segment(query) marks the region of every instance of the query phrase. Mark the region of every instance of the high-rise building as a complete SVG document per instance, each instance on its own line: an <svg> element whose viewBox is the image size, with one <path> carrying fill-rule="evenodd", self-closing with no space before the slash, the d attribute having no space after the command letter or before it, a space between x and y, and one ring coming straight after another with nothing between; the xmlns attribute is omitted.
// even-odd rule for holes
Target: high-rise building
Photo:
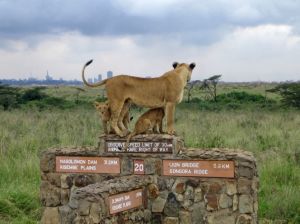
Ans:
<svg viewBox="0 0 300 224"><path fill-rule="evenodd" d="M108 71L107 74L107 78L112 78L113 76L113 72L112 71Z"/></svg>
<svg viewBox="0 0 300 224"><path fill-rule="evenodd" d="M91 83L93 83L93 79L92 78L88 78L88 82Z"/></svg>
<svg viewBox="0 0 300 224"><path fill-rule="evenodd" d="M49 74L47 69L46 80L49 81L53 80L53 79Z"/></svg>
<svg viewBox="0 0 300 224"><path fill-rule="evenodd" d="M98 82L102 81L102 74L99 74L98 77Z"/></svg>

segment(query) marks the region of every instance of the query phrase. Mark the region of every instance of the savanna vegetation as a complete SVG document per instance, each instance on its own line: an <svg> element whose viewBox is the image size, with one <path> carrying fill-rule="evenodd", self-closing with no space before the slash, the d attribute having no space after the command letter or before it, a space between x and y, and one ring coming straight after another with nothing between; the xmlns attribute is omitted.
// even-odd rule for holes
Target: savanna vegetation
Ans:
<svg viewBox="0 0 300 224"><path fill-rule="evenodd" d="M216 147L245 149L253 152L257 159L260 179L259 202L259 220L274 220L284 223L300 223L300 136L299 83L288 86L279 86L275 84L222 84L218 84L216 98L211 98L207 91L196 86L186 92L184 100L176 109L176 131L184 138L186 145L190 147L209 148ZM0 223L36 223L40 220L41 208L39 201L39 186L40 182L39 163L39 153L47 148L57 146L69 146L96 145L98 136L102 129L100 120L92 105L94 100L105 101L105 91L100 89L91 89L75 87L51 87L19 88L0 85ZM140 108L134 107L131 111L135 121L141 112Z"/></svg>

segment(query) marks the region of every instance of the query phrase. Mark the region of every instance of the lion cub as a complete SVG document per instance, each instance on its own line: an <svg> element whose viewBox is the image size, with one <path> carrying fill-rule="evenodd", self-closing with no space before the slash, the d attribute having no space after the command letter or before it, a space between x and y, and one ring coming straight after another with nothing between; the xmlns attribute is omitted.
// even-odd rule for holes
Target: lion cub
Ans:
<svg viewBox="0 0 300 224"><path fill-rule="evenodd" d="M105 134L109 134L109 133L113 134L115 133L113 129L110 124L111 114L109 105L107 101L102 103L95 101L94 104L95 108L98 110L100 117L102 121L104 132ZM130 121L129 112L129 104L126 103L124 106L123 112L124 116L121 122L123 122L122 123L126 129L128 129L128 125ZM108 131L108 124L110 128L110 131Z"/></svg>
<svg viewBox="0 0 300 224"><path fill-rule="evenodd" d="M130 140L133 136L140 134L149 133L163 133L162 125L164 116L165 115L164 110L164 108L154 108L156 109L151 109L147 111L139 117L135 125L135 127L132 133L131 132L127 138L127 140L124 149L127 150Z"/></svg>

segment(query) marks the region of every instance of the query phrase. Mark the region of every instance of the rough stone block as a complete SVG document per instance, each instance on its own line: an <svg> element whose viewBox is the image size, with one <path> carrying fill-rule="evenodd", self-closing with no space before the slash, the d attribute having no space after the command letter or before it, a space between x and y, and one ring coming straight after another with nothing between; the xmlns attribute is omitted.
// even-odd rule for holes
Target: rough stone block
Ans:
<svg viewBox="0 0 300 224"><path fill-rule="evenodd" d="M166 217L163 222L163 224L179 224L179 219L176 217Z"/></svg>
<svg viewBox="0 0 300 224"><path fill-rule="evenodd" d="M226 194L221 194L219 198L219 207L222 208L228 208L232 207L233 202L232 201L231 197L230 197Z"/></svg>
<svg viewBox="0 0 300 224"><path fill-rule="evenodd" d="M181 210L180 212L179 210L179 216L180 224L191 224L192 222L191 218L191 214L190 212L185 210Z"/></svg>
<svg viewBox="0 0 300 224"><path fill-rule="evenodd" d="M176 197L174 193L169 193L166 204L164 208L164 211L163 211L166 216L173 217L178 217L179 215L179 210L181 205L180 204L176 199Z"/></svg>
<svg viewBox="0 0 300 224"><path fill-rule="evenodd" d="M218 209L218 199L216 194L213 194L209 193L211 194L206 194L205 197L204 197L207 204L207 210L209 211L213 211Z"/></svg>
<svg viewBox="0 0 300 224"><path fill-rule="evenodd" d="M241 214L237 219L237 220L236 224L253 224L253 221L251 216L243 214Z"/></svg>
<svg viewBox="0 0 300 224"><path fill-rule="evenodd" d="M246 178L239 178L238 181L238 193L241 194L251 194L252 190L252 180L250 180Z"/></svg>
<svg viewBox="0 0 300 224"><path fill-rule="evenodd" d="M61 188L67 189L72 187L73 183L73 177L71 175L65 174L61 174L60 181L61 179Z"/></svg>
<svg viewBox="0 0 300 224"><path fill-rule="evenodd" d="M252 213L253 211L253 198L249 195L240 195L239 200L239 212L243 214L244 213Z"/></svg>
<svg viewBox="0 0 300 224"><path fill-rule="evenodd" d="M237 193L237 189L235 181L227 181L226 184L226 193L231 196L232 195L236 194Z"/></svg>
<svg viewBox="0 0 300 224"><path fill-rule="evenodd" d="M70 190L68 189L61 189L61 204L64 205L68 204L70 196Z"/></svg>
<svg viewBox="0 0 300 224"><path fill-rule="evenodd" d="M172 190L172 192L179 194L183 194L185 191L186 187L185 180L183 179L178 178L173 185Z"/></svg>
<svg viewBox="0 0 300 224"><path fill-rule="evenodd" d="M148 198L150 199L154 199L158 197L159 193L159 189L157 185L155 184L151 184L147 187L148 191Z"/></svg>
<svg viewBox="0 0 300 224"><path fill-rule="evenodd" d="M44 206L52 207L60 205L61 199L61 195L60 188L56 187L57 186L52 185L47 181L42 181L40 188L40 197L41 201Z"/></svg>
<svg viewBox="0 0 300 224"><path fill-rule="evenodd" d="M233 214L222 215L216 214L212 214L207 217L207 223L210 224L235 224L235 215Z"/></svg>
<svg viewBox="0 0 300 224"><path fill-rule="evenodd" d="M201 203L196 203L193 205L192 218L192 223L195 224L200 224L204 223L205 213L205 203L203 202L199 202Z"/></svg>
<svg viewBox="0 0 300 224"><path fill-rule="evenodd" d="M161 213L164 209L164 207L166 203L167 199L164 199L159 197L155 199L152 203L152 212L156 212Z"/></svg>
<svg viewBox="0 0 300 224"><path fill-rule="evenodd" d="M59 207L46 207L43 213L42 219L41 220L41 224L57 224L61 222L59 213L58 208Z"/></svg>
<svg viewBox="0 0 300 224"><path fill-rule="evenodd" d="M196 187L198 188L195 188L194 192L195 196L194 197L194 201L195 203L198 202L202 201L203 199L202 189L200 187Z"/></svg>

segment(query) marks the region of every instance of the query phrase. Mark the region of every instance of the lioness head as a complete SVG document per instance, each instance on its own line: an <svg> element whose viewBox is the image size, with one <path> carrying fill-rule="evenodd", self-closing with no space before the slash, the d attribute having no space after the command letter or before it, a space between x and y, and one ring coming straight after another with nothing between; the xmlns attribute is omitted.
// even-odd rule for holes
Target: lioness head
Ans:
<svg viewBox="0 0 300 224"><path fill-rule="evenodd" d="M194 62L188 65L189 64L183 63L174 62L173 64L173 68L175 69L186 68L187 72L187 81L188 83L191 79L192 70L195 68L196 64Z"/></svg>
<svg viewBox="0 0 300 224"><path fill-rule="evenodd" d="M102 120L107 121L110 119L110 115L109 104L107 102L101 103L100 103L96 101L94 103L95 108L97 109Z"/></svg>

